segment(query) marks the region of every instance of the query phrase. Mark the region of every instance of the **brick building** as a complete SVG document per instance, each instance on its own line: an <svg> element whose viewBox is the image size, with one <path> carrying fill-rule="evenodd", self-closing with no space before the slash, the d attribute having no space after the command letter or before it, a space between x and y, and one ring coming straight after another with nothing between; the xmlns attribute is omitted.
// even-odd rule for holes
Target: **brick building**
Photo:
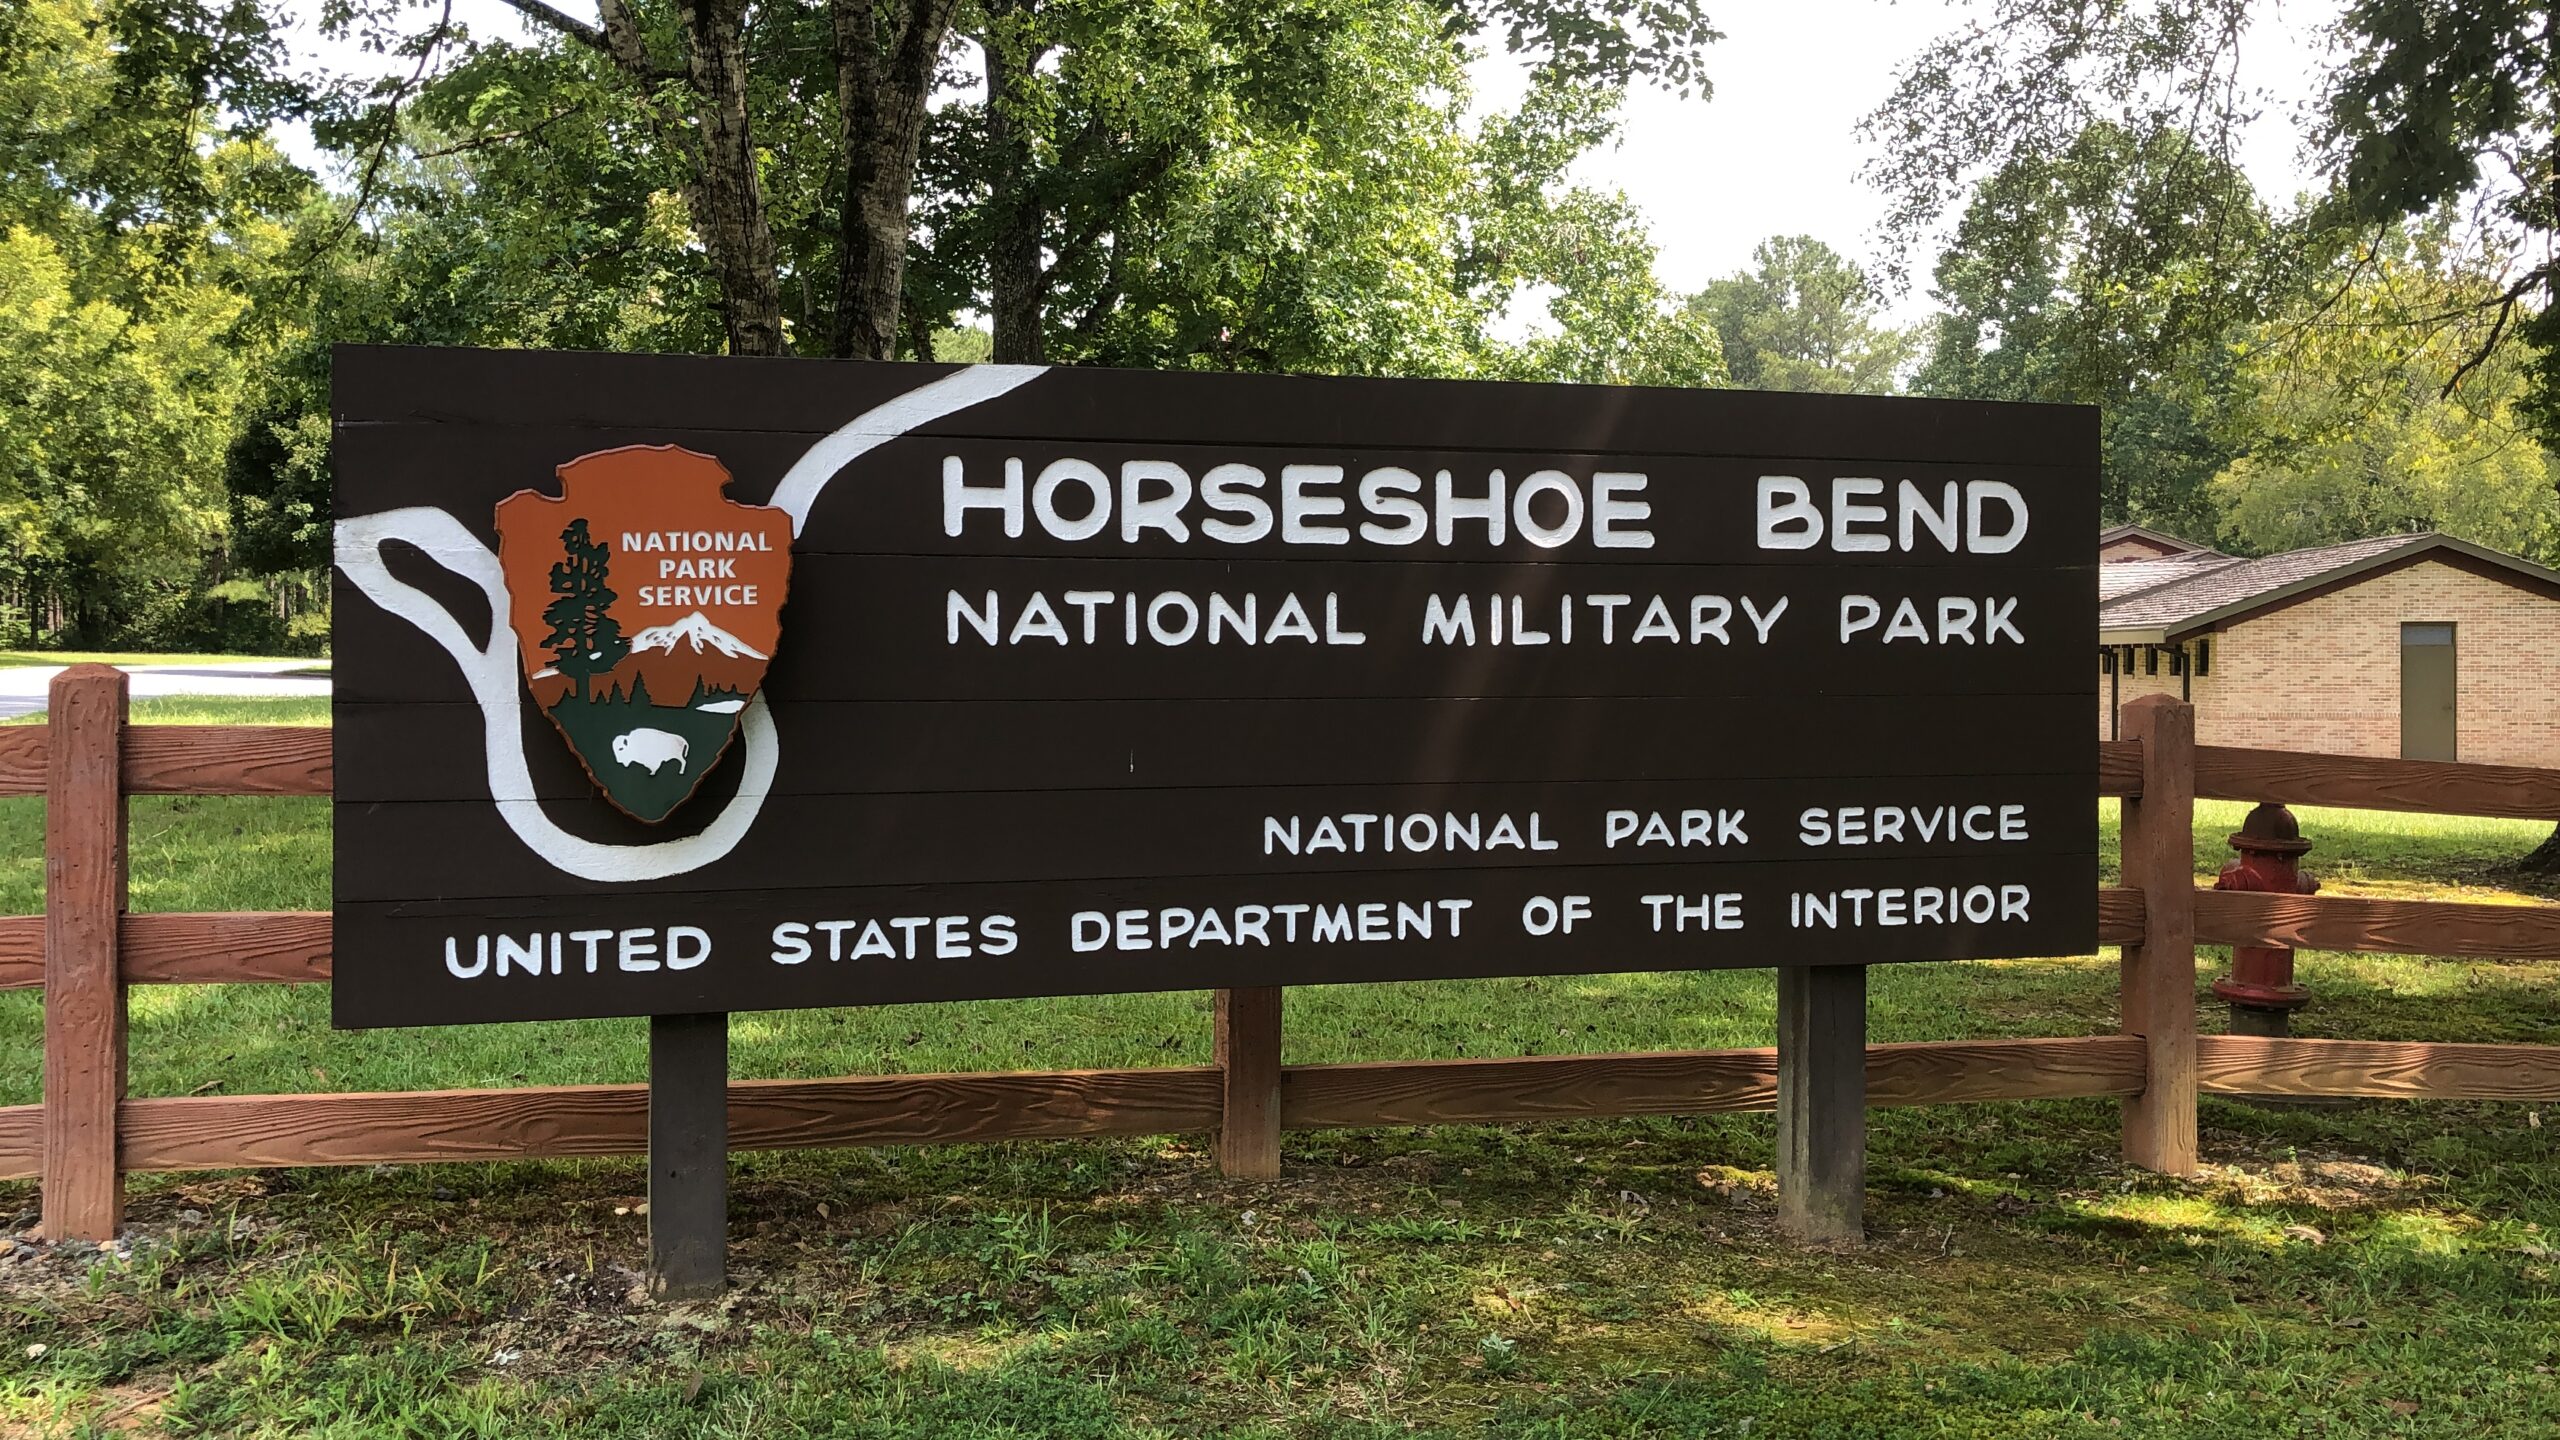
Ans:
<svg viewBox="0 0 2560 1440"><path fill-rule="evenodd" d="M2102 739L2119 733L2121 704L2145 693L2180 693L2195 705L2201 743L2349 754L2560 767L2560 572L2435 532L2389 536L2253 559L2233 557L2131 526L2101 536L2098 728Z"/></svg>

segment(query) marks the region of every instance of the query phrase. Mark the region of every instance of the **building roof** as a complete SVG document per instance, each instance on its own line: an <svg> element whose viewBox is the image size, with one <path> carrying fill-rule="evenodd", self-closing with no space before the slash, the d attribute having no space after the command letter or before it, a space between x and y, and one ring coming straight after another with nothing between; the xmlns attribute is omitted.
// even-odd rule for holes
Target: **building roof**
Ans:
<svg viewBox="0 0 2560 1440"><path fill-rule="evenodd" d="M2137 524L2121 524L2102 529L2098 537L2098 547L2102 551L2110 545L2130 540L2156 547L2165 558L2191 553L2211 555L2219 553L2207 546ZM2132 561L2112 563L2144 563Z"/></svg>
<svg viewBox="0 0 2560 1440"><path fill-rule="evenodd" d="M2218 628L2312 591L2352 581L2373 572L2433 558L2560 596L2560 574L2512 555L2433 531L2380 537L2250 559L2204 554L2100 566L2100 643L2156 645Z"/></svg>

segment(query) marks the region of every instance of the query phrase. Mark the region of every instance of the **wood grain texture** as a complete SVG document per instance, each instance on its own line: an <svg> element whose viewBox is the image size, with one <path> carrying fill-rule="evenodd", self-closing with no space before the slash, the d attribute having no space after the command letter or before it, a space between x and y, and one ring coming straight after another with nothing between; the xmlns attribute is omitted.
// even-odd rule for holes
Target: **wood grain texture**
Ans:
<svg viewBox="0 0 2560 1440"><path fill-rule="evenodd" d="M2199 1071L2202 1090L2220 1094L2436 1099L2560 1100L2560 1046L2447 1043L2409 1043L2220 1035L2199 1037Z"/></svg>
<svg viewBox="0 0 2560 1440"><path fill-rule="evenodd" d="M132 727L125 753L123 772L126 791L136 794L241 795L327 795L333 780L333 730L329 727L153 725Z"/></svg>
<svg viewBox="0 0 2560 1440"><path fill-rule="evenodd" d="M725 1287L726 1263L728 1015L724 1014L656 1015L649 1020L648 1148L649 1282L651 1294L664 1301L700 1300L718 1295Z"/></svg>
<svg viewBox="0 0 2560 1440"><path fill-rule="evenodd" d="M1215 1148L1221 1172L1231 1178L1272 1179L1279 1175L1282 1114L1282 986L1219 989L1214 995L1213 1057L1222 1074L1221 1112Z"/></svg>
<svg viewBox="0 0 2560 1440"><path fill-rule="evenodd" d="M1774 1110L1776 1103L1777 1051L1769 1047L1710 1051L1652 1052L1416 1062L1371 1062L1287 1067L1283 1073L1283 1124L1290 1129L1531 1121L1615 1116L1704 1114ZM2143 1046L2138 1037L2114 1036L1888 1044L1867 1046L1867 1100L1871 1107L2132 1094L2143 1088Z"/></svg>
<svg viewBox="0 0 2560 1440"><path fill-rule="evenodd" d="M2101 796L2131 796L2140 794L2142 774L2142 747L2140 741L2128 740L2099 741L2098 792Z"/></svg>
<svg viewBox="0 0 2560 1440"><path fill-rule="evenodd" d="M2173 1176L2193 1173L2198 1164L2195 1058L2195 896L2193 843L2195 782L2194 710L2175 696L2148 694L2122 707L2125 732L2143 746L2145 768L2139 797L2122 801L2121 835L2122 877L2144 895L2143 939L2121 950L2121 1010L2123 1030L2145 1041L2147 1082L2143 1093L2124 1102L2123 1149L2128 1161Z"/></svg>
<svg viewBox="0 0 2560 1440"><path fill-rule="evenodd" d="M44 980L44 957L45 917L41 915L14 915L0 918L0 990L40 988Z"/></svg>
<svg viewBox="0 0 2560 1440"><path fill-rule="evenodd" d="M2145 1087L2145 1047L2140 1037L2121 1035L1942 1042L1908 1042L1868 1046L1866 1096L1869 1108L1994 1101L2135 1095Z"/></svg>
<svg viewBox="0 0 2560 1440"><path fill-rule="evenodd" d="M2196 791L2201 797L2505 818L2560 820L2560 770L2462 763L2345 756L2200 745L2196 752Z"/></svg>
<svg viewBox="0 0 2560 1440"><path fill-rule="evenodd" d="M43 793L47 768L49 725L0 728L0 796Z"/></svg>
<svg viewBox="0 0 2560 1440"><path fill-rule="evenodd" d="M2211 943L2280 946L2341 952L2377 952L2478 959L2560 959L2560 906L2516 906L2320 895L2303 896L2199 890L2195 898L2197 939Z"/></svg>
<svg viewBox="0 0 2560 1440"><path fill-rule="evenodd" d="M332 924L329 912L127 913L122 922L119 960L125 984L304 983L329 981L332 967ZM36 988L43 986L45 916L0 916L0 990Z"/></svg>
<svg viewBox="0 0 2560 1440"><path fill-rule="evenodd" d="M1778 1056L1776 1170L1780 1229L1797 1241L1820 1244L1862 1244L1866 1143L1865 1055L1867 976L1863 966L1823 965L1780 971L1778 978Z"/></svg>
<svg viewBox="0 0 2560 1440"><path fill-rule="evenodd" d="M83 664L65 670L50 683L49 712L56 733L48 755L45 836L46 930L43 1061L44 1161L41 1202L43 1231L50 1240L108 1241L119 1227L123 1186L118 1159L117 1118L126 1083L126 1006L118 959L120 924L127 900L125 799L119 789L119 760L128 708L128 678L110 666Z"/></svg>
<svg viewBox="0 0 2560 1440"><path fill-rule="evenodd" d="M2145 901L2139 889L2101 886L2098 892L2098 920L2097 943L2120 945L2139 944L2143 935Z"/></svg>
<svg viewBox="0 0 2560 1440"><path fill-rule="evenodd" d="M323 1095L153 1098L125 1101L122 1121L127 1169L138 1171L481 1160L638 1154L646 1147L646 1086L610 1085ZM732 1081L729 1087L730 1148L743 1150L1206 1131L1218 1117L1218 1071L1202 1066L1124 1070L904 1076L827 1080Z"/></svg>
<svg viewBox="0 0 2560 1440"><path fill-rule="evenodd" d="M35 1178L42 1174L44 1137L43 1107L39 1104L0 1107L0 1180L19 1180Z"/></svg>

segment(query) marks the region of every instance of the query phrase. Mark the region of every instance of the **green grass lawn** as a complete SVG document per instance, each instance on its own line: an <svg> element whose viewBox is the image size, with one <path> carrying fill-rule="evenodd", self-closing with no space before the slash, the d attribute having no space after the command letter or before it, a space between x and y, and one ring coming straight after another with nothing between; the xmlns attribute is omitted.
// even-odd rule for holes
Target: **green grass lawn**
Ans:
<svg viewBox="0 0 2560 1440"><path fill-rule="evenodd" d="M2380 1104L2276 1110L2208 1101L2203 1179L2166 1181L2118 1165L2112 1104L2043 1102L1873 1112L1868 1249L1848 1255L1798 1251L1775 1238L1768 1116L1291 1134L1278 1184L1223 1183L1193 1138L740 1156L734 1168L735 1292L724 1306L663 1308L631 1299L646 1236L641 1165L600 1162L135 1178L129 1256L37 1255L0 1271L0 1431L252 1435L1351 1436L2560 1435L2560 1173L2537 1111L2512 1104ZM339 1035L316 986L137 989L130 1045L136 1095L630 1081L644 1073L643 1027L627 1020ZM1775 988L1766 971L1295 988L1285 1017L1291 1062L1768 1044ZM733 1069L750 1077L1207 1062L1208 997L1184 994L742 1015L733 1021ZM138 909L326 908L329 851L321 800L137 799L131 861ZM2308 1034L2560 1042L2560 966L2308 954ZM2114 1027L2113 956L1878 968L1871 1025L1879 1040L2107 1032ZM2300 810L2314 869L2337 892L2527 901L2498 870L2543 838L2542 825ZM0 914L41 903L38 802L0 799ZM41 998L0 994L0 1104L36 1099ZM165 702L136 719L326 721L319 704ZM2200 805L2198 872L2218 866L2244 806ZM33 1187L10 1184L0 1203L32 1223Z"/></svg>

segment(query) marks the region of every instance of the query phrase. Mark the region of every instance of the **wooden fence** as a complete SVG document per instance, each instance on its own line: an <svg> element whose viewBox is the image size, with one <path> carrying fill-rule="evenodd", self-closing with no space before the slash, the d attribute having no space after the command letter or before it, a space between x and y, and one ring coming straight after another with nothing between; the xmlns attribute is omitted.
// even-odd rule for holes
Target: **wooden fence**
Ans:
<svg viewBox="0 0 2560 1440"><path fill-rule="evenodd" d="M327 795L332 781L331 733L322 728L127 726L125 676L104 666L77 666L55 681L48 725L0 730L0 794L46 796L46 914L0 918L0 988L45 988L43 1104L0 1108L0 1178L42 1177L43 1227L55 1239L111 1237L126 1172L621 1155L645 1150L647 1089L635 1084L413 1092L127 1098L125 1094L126 987L151 983L326 983L333 963L328 913L128 914L124 859L126 795ZM2100 793L2123 797L2123 886L2101 891L2097 943L2122 945L2123 1025L2119 1035L1867 1045L1864 1103L1885 1106L2080 1096L2122 1096L2128 1159L2169 1174L2195 1168L2197 1094L2537 1100L2560 1098L2560 1047L2261 1038L2197 1034L2197 942L2469 957L2560 958L2560 909L2199 890L2192 863L2193 800L2204 797L2532 819L2560 818L2560 771L2196 746L2189 707L2158 695L2126 705L2127 739L2099 743ZM1278 990L1220 991L1211 1066L730 1082L729 1145L755 1149L1211 1131L1222 1167L1247 1177L1277 1173L1281 1130L1772 1110L1780 1101L1776 1048L1319 1065L1282 1065Z"/></svg>

